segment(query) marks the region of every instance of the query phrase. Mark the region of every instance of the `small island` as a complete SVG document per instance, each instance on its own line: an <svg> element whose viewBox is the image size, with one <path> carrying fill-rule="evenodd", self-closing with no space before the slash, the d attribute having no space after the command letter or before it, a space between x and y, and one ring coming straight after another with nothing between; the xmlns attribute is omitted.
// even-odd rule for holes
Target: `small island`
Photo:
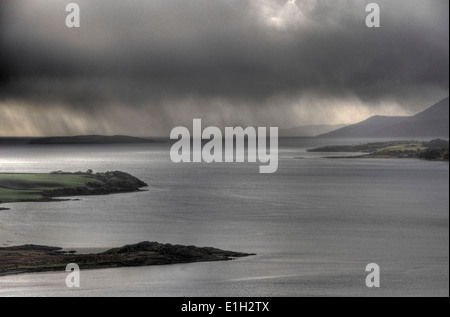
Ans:
<svg viewBox="0 0 450 317"><path fill-rule="evenodd" d="M243 253L231 251L227 251L214 248L164 244L156 242L142 242L134 245L128 245L118 248L111 249L102 253L92 254L82 254L78 255L73 251L64 251L58 247L29 245L0 248L0 275L55 271L63 271L69 263L75 263L82 269L96 269L158 265L219 261L228 261L237 258L250 256L256 254Z"/></svg>
<svg viewBox="0 0 450 317"><path fill-rule="evenodd" d="M86 172L67 173L62 171L57 171L46 174L26 174L4 173L0 174L0 203L25 202L33 202L51 201L58 197L84 196L87 195L104 195L118 193L123 193L140 191L144 187L148 186L146 183L127 173L119 171L115 171L102 173L94 173L91 169ZM0 210L4 210L7 208L1 208Z"/></svg>
<svg viewBox="0 0 450 317"><path fill-rule="evenodd" d="M437 139L438 140L426 141L402 141L380 142L357 145L347 145L327 146L308 150L308 152L361 152L364 154L353 156L332 156L326 158L412 158L436 161L449 161L449 141Z"/></svg>

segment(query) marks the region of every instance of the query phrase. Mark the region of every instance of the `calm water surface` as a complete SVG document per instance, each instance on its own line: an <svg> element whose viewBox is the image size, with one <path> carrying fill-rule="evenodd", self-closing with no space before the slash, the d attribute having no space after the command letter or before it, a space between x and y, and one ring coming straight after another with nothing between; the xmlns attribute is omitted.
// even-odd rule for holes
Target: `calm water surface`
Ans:
<svg viewBox="0 0 450 317"><path fill-rule="evenodd" d="M105 196L78 197L82 200L50 203L9 203L10 211L0 211L0 246L31 244L54 245L83 252L91 252L143 241L209 246L236 251L257 253L257 256L226 262L82 271L80 289L70 290L65 287L65 272L0 276L0 296L324 296L385 296L449 296L449 164L416 160L373 159L325 159L321 153L307 153L305 148L330 143L324 140L296 139L282 139L280 144L278 173L269 175L259 174L258 164L239 163L225 164L175 164L170 162L167 144L107 146L54 146L0 145L0 172L49 172L54 170L75 171L91 169L97 172L119 170L131 173L149 184L146 192ZM375 262L381 267L381 288L376 290L365 287L366 265Z"/></svg>

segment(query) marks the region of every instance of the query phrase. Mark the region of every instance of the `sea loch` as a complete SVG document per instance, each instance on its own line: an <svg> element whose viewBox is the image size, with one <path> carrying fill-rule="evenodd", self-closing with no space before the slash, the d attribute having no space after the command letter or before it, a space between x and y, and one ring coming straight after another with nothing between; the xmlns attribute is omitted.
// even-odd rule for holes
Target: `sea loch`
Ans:
<svg viewBox="0 0 450 317"><path fill-rule="evenodd" d="M202 133L201 123L201 119L193 119L193 135L192 139L193 147L192 162L199 163L203 161L207 163L218 162L244 162L247 151L248 161L254 163L258 160L262 163L268 163L268 166L260 166L260 173L275 173L278 168L278 127L270 127L270 151L267 155L267 139L266 128L258 128L248 127L244 129L241 127L226 127L224 138L220 129L216 127L207 127ZM170 156L173 162L177 163L182 162L191 162L191 138L189 130L184 127L177 127L172 130L170 138L175 139L181 138L172 147L170 151ZM223 159L223 140L225 140L225 157ZM211 140L204 145L202 150L202 140ZM247 137L247 150L244 149Z"/></svg>

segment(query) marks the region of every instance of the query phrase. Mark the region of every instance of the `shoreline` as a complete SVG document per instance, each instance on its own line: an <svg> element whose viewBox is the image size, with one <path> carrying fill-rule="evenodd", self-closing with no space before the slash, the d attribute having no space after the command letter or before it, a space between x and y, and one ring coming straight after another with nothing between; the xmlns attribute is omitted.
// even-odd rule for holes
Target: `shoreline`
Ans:
<svg viewBox="0 0 450 317"><path fill-rule="evenodd" d="M158 265L182 264L202 262L230 261L238 258L252 256L257 254L222 250L214 248L166 244L162 244L157 242L142 242L140 243L111 249L104 252L92 254L78 254L74 251L65 251L61 248L57 247L30 245L0 248L0 276L15 275L19 274L64 271L67 265L71 263L75 263L80 266L80 270L93 269L101 269L127 267L138 267Z"/></svg>
<svg viewBox="0 0 450 317"><path fill-rule="evenodd" d="M150 190L146 190L140 189L139 190L131 191L126 191L107 193L93 193L82 195L67 195L68 198L45 198L30 200L20 200L5 202L0 202L0 205L4 206L9 204L18 203L32 203L53 202L59 202L76 201L80 201L83 199L75 198L70 198L68 197L89 196L102 196L113 195L130 193L141 192L147 192ZM12 208L1 207L0 206L0 211L12 210L10 209Z"/></svg>
<svg viewBox="0 0 450 317"><path fill-rule="evenodd" d="M428 142L416 141L399 141L379 142L354 145L341 145L325 146L317 148L308 149L308 152L318 152L322 153L331 152L342 152L361 153L356 155L353 155L326 156L322 158L330 158L334 159L339 158L353 158L392 159L418 159L427 161L448 162L449 160L449 142L444 140L437 139Z"/></svg>
<svg viewBox="0 0 450 317"><path fill-rule="evenodd" d="M127 173L118 171L102 173L94 173L90 170L86 172L68 173L60 171L49 173L0 173L0 205L9 203L30 202L44 202L71 201L67 197L103 195L138 192L144 192L143 187L148 187L148 184L133 176ZM0 208L0 210L8 210L8 208Z"/></svg>
<svg viewBox="0 0 450 317"><path fill-rule="evenodd" d="M394 155L380 154L380 155L368 153L368 154L355 155L343 156L326 156L322 158L333 159L345 159L343 158L350 159L408 159L406 158L417 160L430 161L432 160L428 160L415 157L403 157Z"/></svg>

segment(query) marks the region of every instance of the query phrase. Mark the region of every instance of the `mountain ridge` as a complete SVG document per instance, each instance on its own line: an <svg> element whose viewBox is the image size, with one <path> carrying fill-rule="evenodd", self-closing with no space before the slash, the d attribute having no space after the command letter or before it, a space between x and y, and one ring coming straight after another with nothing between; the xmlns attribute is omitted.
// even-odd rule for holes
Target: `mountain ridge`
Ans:
<svg viewBox="0 0 450 317"><path fill-rule="evenodd" d="M327 138L371 138L418 137L440 137L449 138L449 98L447 97L423 111L411 116L373 116L361 122L348 126L321 135L318 137Z"/></svg>

